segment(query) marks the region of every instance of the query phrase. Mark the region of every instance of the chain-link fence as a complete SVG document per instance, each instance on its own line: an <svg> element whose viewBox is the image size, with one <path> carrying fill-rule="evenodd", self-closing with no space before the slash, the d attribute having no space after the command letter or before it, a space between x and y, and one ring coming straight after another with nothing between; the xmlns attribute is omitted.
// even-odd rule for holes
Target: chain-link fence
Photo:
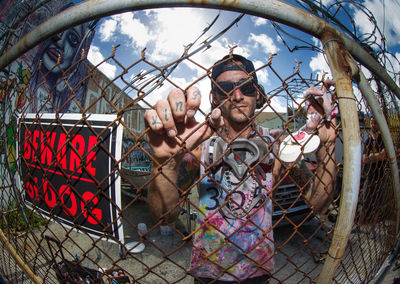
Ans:
<svg viewBox="0 0 400 284"><path fill-rule="evenodd" d="M158 124L157 117L145 122L145 112L155 108L150 94L163 86L180 89L187 97L191 88L206 80L220 86L211 73L219 65L205 65L187 50L182 56L161 66L149 60L144 50L140 58L120 60L118 47L96 67L85 58L93 31L89 19L127 10L122 6L93 14L84 21L65 17L69 30L44 31L53 37L49 41L25 40L26 47L36 47L9 60L9 53L24 32L22 22L29 19L29 15L15 15L20 22L10 23L3 20L3 67L1 75L1 213L2 249L0 273L8 282L79 283L204 283L228 279L238 282L251 277L256 283L306 283L311 282L364 283L372 280L387 257L394 249L398 234L398 171L394 155L399 146L399 115L396 91L385 86L379 70L373 71L374 98L378 98L383 115L371 108L371 100L357 90L363 82L346 50L346 41L333 31L320 34L336 85L328 90L329 96L339 108L339 115L325 116L320 127L329 127L337 138L332 145L321 143L317 152L309 150L317 133L301 145L298 137L307 121L307 99L302 92L311 87L324 88L324 78L312 78L302 73L302 64L295 62L282 73L273 54L256 67L255 73L268 72L280 85L272 90L255 87L263 98L259 109L245 120L253 131L250 141L258 141L259 159L250 162L236 143L240 135L228 138L223 127L214 129L217 136L199 148L191 149L188 141L204 127L209 127L212 110L199 107L196 116L197 123L186 138L176 132L177 150L165 159L157 158L149 144L150 135L166 136L166 132L153 132L151 123ZM159 177L170 191L179 193L178 202L159 216L152 215L154 200L149 191ZM70 62L58 53L52 55L54 44L65 37L70 41L79 34L78 52ZM189 64L200 70L189 86L183 86L168 75L180 64ZM186 166L175 181L169 173L169 162L184 154ZM309 204L316 183L328 199L322 210ZM231 154L245 174L239 179L224 172ZM285 143L293 143L297 148L294 159L284 158L279 149ZM112 79L100 72L101 67L111 62L122 70ZM292 104L284 114L272 103L281 96ZM230 104L240 109L229 92L217 107ZM331 58L345 61L347 68L343 80L343 65L332 67ZM254 189L249 198L240 188L254 183ZM382 120L388 124L393 145L382 129ZM213 279L199 278L203 270L212 270ZM29 10L33 14L52 1L47 1ZM213 203L201 203L205 193ZM353 86L357 95L345 96ZM234 47L225 49L232 59ZM242 83L233 87L247 92ZM250 265L253 270L236 272ZM233 5L248 12L250 8ZM296 20L286 19L292 26ZM202 158L197 154L200 148L203 154ZM203 183L213 184L204 189Z"/></svg>

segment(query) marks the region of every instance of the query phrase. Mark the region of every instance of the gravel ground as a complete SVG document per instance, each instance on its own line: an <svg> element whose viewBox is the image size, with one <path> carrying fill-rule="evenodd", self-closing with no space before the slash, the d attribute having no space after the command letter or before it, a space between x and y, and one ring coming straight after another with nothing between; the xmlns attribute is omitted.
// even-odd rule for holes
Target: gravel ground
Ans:
<svg viewBox="0 0 400 284"><path fill-rule="evenodd" d="M193 284L193 278L185 273L189 266L192 247L189 241L185 242L181 239L189 230L189 225L194 229L194 223L189 221L186 215L182 215L180 219L175 223L175 227L171 235L166 236L161 234L160 228L151 218L145 202L137 201L124 212L125 220L125 233L126 243L137 241L143 242L146 248L140 253L128 253L121 260L121 252L118 245L105 241L99 241L84 234L71 230L67 230L60 225L52 222L46 230L45 235L51 234L63 241L63 247L67 253L65 258L72 259L75 254L79 254L84 265L94 269L99 266L106 271L113 264L124 269L140 283L158 284L172 282L186 284ZM311 278L316 279L322 265L309 260L311 256L306 252L299 253L299 248L304 247L303 239L297 236L292 237L293 229L283 226L275 230L275 240L278 245L285 243L279 254L276 255L276 267L283 267L274 275L278 279L289 279L281 283L309 283L311 279L305 279L303 273L296 271L296 265L300 266L302 271L308 271ZM376 283L400 283L400 269L395 269L400 263L399 259L395 259L391 265ZM314 219L302 225L301 232L305 236L315 231L318 224ZM145 239L141 239L136 229L130 226L145 223L148 231ZM321 243L317 236L309 242L309 247L318 247ZM125 206L131 199L125 196L123 202ZM54 274L48 274L48 279L55 279ZM286 256L294 256L288 264ZM43 236L42 232L37 231L37 236ZM42 249L49 250L43 243ZM46 283L56 283L47 279ZM320 247L322 251L328 247ZM271 284L278 283L274 279ZM21 281L12 281L17 284ZM286 241L290 238L290 242Z"/></svg>

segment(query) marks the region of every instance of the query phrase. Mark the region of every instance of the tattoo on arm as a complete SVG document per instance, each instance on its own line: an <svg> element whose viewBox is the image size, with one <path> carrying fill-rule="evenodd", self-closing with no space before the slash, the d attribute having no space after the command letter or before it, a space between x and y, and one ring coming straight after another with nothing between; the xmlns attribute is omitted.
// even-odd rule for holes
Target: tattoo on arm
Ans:
<svg viewBox="0 0 400 284"><path fill-rule="evenodd" d="M177 185L183 190L185 190L191 186L196 180L199 176L200 168L200 164L197 158L192 155L193 154L187 153L184 157L181 163L179 169Z"/></svg>

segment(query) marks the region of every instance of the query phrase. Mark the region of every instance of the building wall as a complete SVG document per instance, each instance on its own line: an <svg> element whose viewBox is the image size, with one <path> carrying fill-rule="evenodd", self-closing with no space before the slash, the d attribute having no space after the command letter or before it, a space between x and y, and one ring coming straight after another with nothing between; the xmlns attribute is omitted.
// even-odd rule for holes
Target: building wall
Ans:
<svg viewBox="0 0 400 284"><path fill-rule="evenodd" d="M285 124L287 117L286 113L264 112L262 112L257 114L256 120L255 120L257 124L261 125L261 126L273 129L283 129L285 128ZM297 115L295 120L293 120L289 123L288 128L291 131L296 131L306 123L306 119L304 116L298 115Z"/></svg>
<svg viewBox="0 0 400 284"><path fill-rule="evenodd" d="M269 120L264 121L260 123L261 126L273 129L282 129L284 128L284 124L282 120L278 117L277 116Z"/></svg>
<svg viewBox="0 0 400 284"><path fill-rule="evenodd" d="M113 83L100 71L96 69L90 64L89 74L91 74L88 84L84 108L88 110L89 113L114 113L128 105L133 99L119 89L119 87ZM136 134L139 134L143 132L145 128L144 123L144 115L145 109L138 104L136 103L130 107L123 114L124 121L132 132ZM124 136L128 135L128 131L124 130Z"/></svg>

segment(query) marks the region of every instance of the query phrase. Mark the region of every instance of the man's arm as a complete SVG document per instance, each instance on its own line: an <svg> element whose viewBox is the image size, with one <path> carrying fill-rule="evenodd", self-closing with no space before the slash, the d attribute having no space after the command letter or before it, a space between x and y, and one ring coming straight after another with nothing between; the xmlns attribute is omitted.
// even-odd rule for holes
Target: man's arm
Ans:
<svg viewBox="0 0 400 284"><path fill-rule="evenodd" d="M273 129L270 131L270 135L276 140L272 144L273 149L271 150L276 154L280 153L279 152L279 146L282 141L283 141L285 135L283 130L279 129ZM273 165L272 174L272 184L275 185L279 180L281 176L283 167L282 162L278 159L276 158Z"/></svg>
<svg viewBox="0 0 400 284"><path fill-rule="evenodd" d="M159 167L153 163L151 170L151 181L148 190L148 204L153 217L156 220L163 218L168 223L173 221L178 217L180 205L179 207L180 192L176 182L179 165L177 161L171 160L169 163L161 167Z"/></svg>
<svg viewBox="0 0 400 284"><path fill-rule="evenodd" d="M223 125L223 120L219 109L214 109L211 114L206 123L201 123L197 122L194 116L200 105L201 97L199 90L195 87L191 87L185 93L179 89L175 89L170 92L167 99L159 100L152 109L146 111L144 116L146 125L150 128L147 134L152 153L153 164L152 164L150 181L148 193L148 198L149 208L155 220L163 219L163 222L170 222L174 220L178 217L184 198L181 193L186 189L181 190L179 176L185 176L178 171L182 167L187 173L188 169L193 169L184 154L189 153L189 159L194 159L195 156L191 155L199 145L213 134L214 130Z"/></svg>
<svg viewBox="0 0 400 284"><path fill-rule="evenodd" d="M330 128L325 125L318 130L321 141L321 145L316 153L317 163L314 173L314 178L308 190L304 193L303 197L308 205L313 208L315 213L324 213L328 207L332 200L335 180L336 178L335 143L336 138L335 128L331 123Z"/></svg>
<svg viewBox="0 0 400 284"><path fill-rule="evenodd" d="M366 164L370 164L385 160L386 158L387 160L386 150L384 149L380 151L380 152L368 154L363 154L363 163Z"/></svg>
<svg viewBox="0 0 400 284"><path fill-rule="evenodd" d="M153 216L156 220L161 219L168 223L175 221L179 216L180 212L191 186L199 176L199 163L200 151L197 149L184 155L182 161L178 162L176 160L172 160L167 164L160 168L153 164L151 171L151 180L148 193L148 202Z"/></svg>
<svg viewBox="0 0 400 284"><path fill-rule="evenodd" d="M376 139L371 138L367 139L365 152L362 157L362 160L363 164L372 164L387 159L386 150L385 150L382 138L379 134ZM375 147L375 152L374 150Z"/></svg>
<svg viewBox="0 0 400 284"><path fill-rule="evenodd" d="M306 104L307 108L307 119L305 131L310 133L315 131L320 139L320 145L316 153L317 164L314 173L314 178L308 190L303 193L303 197L308 205L313 209L314 213L324 213L327 209L332 200L336 175L335 147L336 137L336 122L332 115L335 111L332 105L332 102L327 95L327 91L334 83L331 79L324 82L321 91L314 87L307 89L304 93L312 100L308 100ZM317 99L313 99L314 95L319 97ZM326 120L321 123L324 116Z"/></svg>
<svg viewBox="0 0 400 284"><path fill-rule="evenodd" d="M302 196L309 207L312 207L315 213L323 213L328 207L332 199L336 174L335 147L336 134L335 131L334 121L329 124L329 129L326 124L319 128L318 133L321 140L320 146L315 154L316 155L317 163L312 165L306 162L301 161L287 170L290 171L290 175L297 185L303 189ZM273 172L274 184L281 179L285 167L279 159L276 159L274 165Z"/></svg>

